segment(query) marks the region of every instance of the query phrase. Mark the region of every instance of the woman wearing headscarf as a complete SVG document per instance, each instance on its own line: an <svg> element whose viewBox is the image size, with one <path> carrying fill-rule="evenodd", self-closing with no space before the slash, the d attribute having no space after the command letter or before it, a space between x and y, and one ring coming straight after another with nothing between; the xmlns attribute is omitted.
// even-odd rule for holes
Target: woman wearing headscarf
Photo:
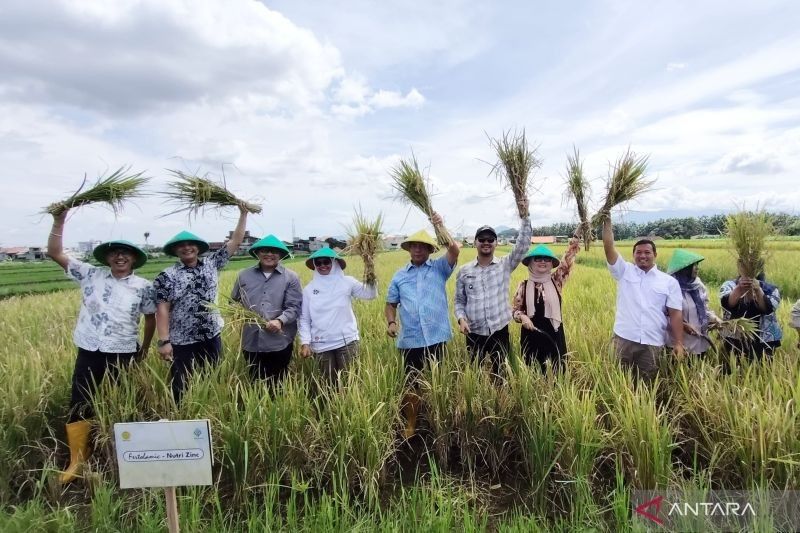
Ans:
<svg viewBox="0 0 800 533"><path fill-rule="evenodd" d="M346 369L352 359L357 356L360 337L356 320L352 307L352 298L370 300L377 297L377 286L363 283L350 276L345 275L346 262L331 248L322 248L310 256L305 263L308 268L314 270L313 279L303 290L302 308L298 326L301 343L300 355L305 358L315 352L323 375L330 383L335 383L338 373Z"/></svg>
<svg viewBox="0 0 800 533"><path fill-rule="evenodd" d="M683 340L685 352L700 355L704 354L711 346L708 336L708 330L719 325L721 321L710 308L707 289L698 275L699 263L705 259L702 255L682 249L676 249L668 265L667 272L677 280L681 289L683 300L682 314L683 318L683 330L686 335ZM667 345L671 347L675 344L668 328L667 333Z"/></svg>
<svg viewBox="0 0 800 533"><path fill-rule="evenodd" d="M513 301L513 318L522 325L520 341L523 356L527 365L532 364L534 360L538 362L543 372L546 368L546 361L550 360L554 370L560 370L563 366L563 360L567 350L562 317L562 289L569 276L579 249L579 239L572 238L561 260L545 245L540 245L532 249L521 261L528 269L528 279L521 282L516 291Z"/></svg>
<svg viewBox="0 0 800 533"><path fill-rule="evenodd" d="M728 351L738 355L743 355L750 360L759 360L765 355L770 358L775 349L781 345L782 331L778 323L776 314L781 298L777 287L765 281L763 267L754 279L744 275L741 264L737 264L740 276L735 279L726 281L721 287L719 295L723 312L723 319L747 318L757 322L755 337L750 337L740 333L724 337L725 346Z"/></svg>

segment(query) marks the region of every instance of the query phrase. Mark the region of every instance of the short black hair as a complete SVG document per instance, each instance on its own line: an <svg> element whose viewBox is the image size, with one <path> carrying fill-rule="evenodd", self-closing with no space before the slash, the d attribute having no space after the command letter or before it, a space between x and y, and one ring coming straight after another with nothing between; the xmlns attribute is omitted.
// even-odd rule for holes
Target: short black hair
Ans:
<svg viewBox="0 0 800 533"><path fill-rule="evenodd" d="M634 244L633 248L633 252L635 253L636 247L640 245L643 245L650 244L654 253L657 253L657 250L656 245L652 240L648 239L640 239Z"/></svg>

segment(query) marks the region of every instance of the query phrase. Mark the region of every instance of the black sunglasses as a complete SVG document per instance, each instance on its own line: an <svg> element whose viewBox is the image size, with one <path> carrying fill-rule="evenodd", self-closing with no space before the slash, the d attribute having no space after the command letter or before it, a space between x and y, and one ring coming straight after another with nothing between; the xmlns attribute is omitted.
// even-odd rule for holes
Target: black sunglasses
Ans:
<svg viewBox="0 0 800 533"><path fill-rule="evenodd" d="M493 237L483 237L477 239L479 243L493 243L495 242L495 238Z"/></svg>
<svg viewBox="0 0 800 533"><path fill-rule="evenodd" d="M329 258L315 258L313 263L317 266L329 266L332 264L332 260Z"/></svg>

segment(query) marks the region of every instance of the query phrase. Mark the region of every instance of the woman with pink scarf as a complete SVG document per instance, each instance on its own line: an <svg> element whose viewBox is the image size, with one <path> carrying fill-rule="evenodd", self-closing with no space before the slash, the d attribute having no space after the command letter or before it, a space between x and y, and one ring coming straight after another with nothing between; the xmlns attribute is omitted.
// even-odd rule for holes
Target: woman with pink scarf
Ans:
<svg viewBox="0 0 800 533"><path fill-rule="evenodd" d="M535 359L539 364L543 372L546 368L546 361L550 360L554 370L561 370L567 349L562 316L562 289L569 276L579 248L579 241L573 237L563 257L559 260L547 246L540 245L531 250L522 261L529 271L528 279L521 282L518 287L513 300L513 318L522 325L520 341L523 356L527 364L531 365Z"/></svg>

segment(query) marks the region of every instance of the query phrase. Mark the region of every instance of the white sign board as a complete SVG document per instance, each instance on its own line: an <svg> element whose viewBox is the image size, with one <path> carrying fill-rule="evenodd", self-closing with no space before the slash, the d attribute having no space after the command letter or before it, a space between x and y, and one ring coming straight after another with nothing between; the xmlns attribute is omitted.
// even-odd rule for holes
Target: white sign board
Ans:
<svg viewBox="0 0 800 533"><path fill-rule="evenodd" d="M121 423L114 424L117 461L119 466L120 488L169 487L192 485L212 485L212 465L210 424L208 420L173 421Z"/></svg>

